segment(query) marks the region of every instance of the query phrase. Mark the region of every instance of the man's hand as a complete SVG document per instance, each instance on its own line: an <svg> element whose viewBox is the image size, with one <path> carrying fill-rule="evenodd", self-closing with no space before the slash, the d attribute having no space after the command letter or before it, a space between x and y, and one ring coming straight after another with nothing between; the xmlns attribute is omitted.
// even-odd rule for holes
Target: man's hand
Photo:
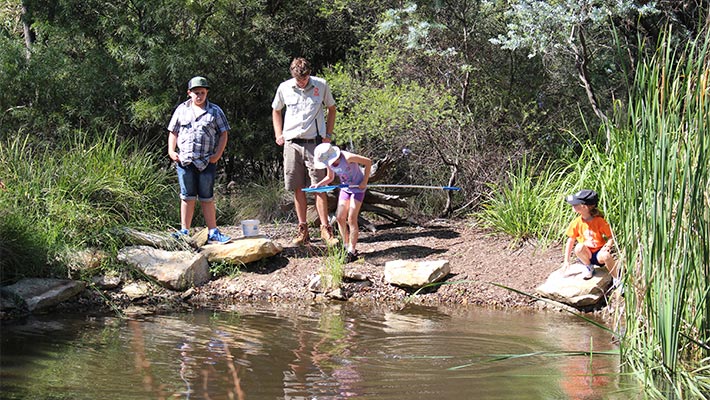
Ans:
<svg viewBox="0 0 710 400"><path fill-rule="evenodd" d="M280 136L276 136L275 141L277 145L282 146L283 146L285 141L283 135L278 135Z"/></svg>

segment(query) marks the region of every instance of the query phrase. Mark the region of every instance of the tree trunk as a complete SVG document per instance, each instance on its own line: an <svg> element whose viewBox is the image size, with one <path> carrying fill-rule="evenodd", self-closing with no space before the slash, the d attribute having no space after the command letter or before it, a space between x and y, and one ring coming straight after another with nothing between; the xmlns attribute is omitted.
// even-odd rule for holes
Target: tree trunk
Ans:
<svg viewBox="0 0 710 400"><path fill-rule="evenodd" d="M603 111L599 106L597 99L590 77L587 66L588 62L586 40L582 29L580 28L577 35L579 39L580 46L578 47L572 44L572 48L574 49L575 63L578 72L578 76L584 88L591 106L595 114L601 121L605 129L606 138L605 149L608 153L611 139L611 132L607 117Z"/></svg>
<svg viewBox="0 0 710 400"><path fill-rule="evenodd" d="M29 60L31 56L31 52L32 48L35 38L34 34L31 29L31 24L32 24L28 9L27 0L23 0L22 3L21 19L22 21L24 38L26 50L26 58Z"/></svg>

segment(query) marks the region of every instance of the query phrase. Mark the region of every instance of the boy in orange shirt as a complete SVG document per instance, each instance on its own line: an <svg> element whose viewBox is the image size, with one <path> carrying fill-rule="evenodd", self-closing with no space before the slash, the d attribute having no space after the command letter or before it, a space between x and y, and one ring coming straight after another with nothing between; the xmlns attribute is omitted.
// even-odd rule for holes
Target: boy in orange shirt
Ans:
<svg viewBox="0 0 710 400"><path fill-rule="evenodd" d="M615 261L611 253L611 247L613 243L611 228L601 212L597 209L598 199L597 193L591 190L584 189L566 197L566 201L572 206L574 211L580 215L570 223L566 233L568 239L565 248L563 268L566 273L569 266L569 258L572 251L587 268L583 275L583 279L590 279L594 272L594 265L605 265L613 278L615 287L619 281L615 265Z"/></svg>

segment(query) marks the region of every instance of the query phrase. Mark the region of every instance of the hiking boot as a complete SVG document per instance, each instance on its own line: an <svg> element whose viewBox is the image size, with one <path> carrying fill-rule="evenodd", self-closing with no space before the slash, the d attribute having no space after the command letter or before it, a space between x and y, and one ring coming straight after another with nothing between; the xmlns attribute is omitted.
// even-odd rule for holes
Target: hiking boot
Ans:
<svg viewBox="0 0 710 400"><path fill-rule="evenodd" d="M329 246L334 246L338 244L339 243L338 239L334 236L333 229L331 225L321 225L320 230L320 235L325 244Z"/></svg>
<svg viewBox="0 0 710 400"><path fill-rule="evenodd" d="M231 241L231 237L228 236L223 234L217 229L216 228L210 232L208 236L208 240L207 242L211 244L223 244L227 243Z"/></svg>
<svg viewBox="0 0 710 400"><path fill-rule="evenodd" d="M310 239L308 229L308 223L299 223L298 228L298 232L296 236L292 240L292 244L300 246L305 245L310 243Z"/></svg>
<svg viewBox="0 0 710 400"><path fill-rule="evenodd" d="M592 265L585 265L587 271L583 272L582 277L583 279L587 280L593 277L594 271L594 266Z"/></svg>
<svg viewBox="0 0 710 400"><path fill-rule="evenodd" d="M359 254L356 250L351 252L349 250L346 257L346 263L351 263L356 261L359 257Z"/></svg>

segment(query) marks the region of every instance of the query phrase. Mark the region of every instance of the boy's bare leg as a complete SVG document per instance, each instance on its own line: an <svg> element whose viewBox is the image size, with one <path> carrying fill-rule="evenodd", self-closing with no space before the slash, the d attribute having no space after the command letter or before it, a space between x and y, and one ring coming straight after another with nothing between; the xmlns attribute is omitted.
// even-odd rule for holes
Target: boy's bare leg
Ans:
<svg viewBox="0 0 710 400"><path fill-rule="evenodd" d="M190 229L194 213L195 204L196 200L181 200L181 228Z"/></svg>
<svg viewBox="0 0 710 400"><path fill-rule="evenodd" d="M213 229L217 227L216 218L216 207L214 201L209 201L207 202L201 202L201 206L206 225L207 225L208 229Z"/></svg>

